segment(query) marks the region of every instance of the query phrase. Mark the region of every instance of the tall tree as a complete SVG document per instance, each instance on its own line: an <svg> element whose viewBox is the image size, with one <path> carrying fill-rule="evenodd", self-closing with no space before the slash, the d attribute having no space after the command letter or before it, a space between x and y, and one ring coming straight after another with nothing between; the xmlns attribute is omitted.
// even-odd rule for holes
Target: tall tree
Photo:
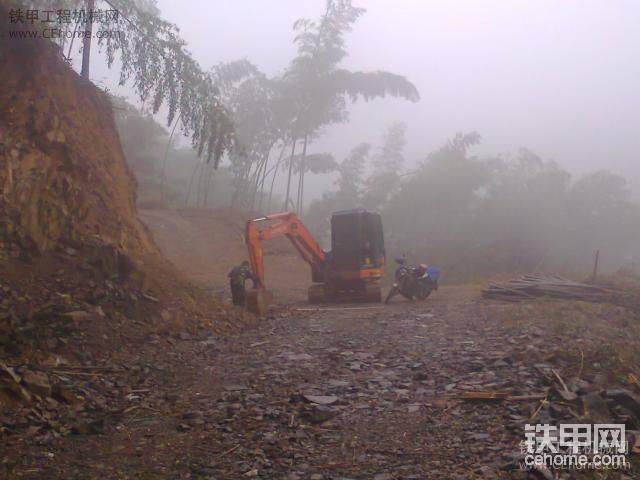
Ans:
<svg viewBox="0 0 640 480"><path fill-rule="evenodd" d="M469 148L479 141L479 136L475 133L457 135L454 139L436 151L428 155L416 173L404 179L392 196L381 207L389 240L389 250L394 249L399 253L430 253L442 245L449 245L453 251L455 241L468 238L479 198L478 190L487 184L488 178L487 165L468 154Z"/></svg>
<svg viewBox="0 0 640 480"><path fill-rule="evenodd" d="M232 203L235 207L247 207L246 203L240 206L240 201L252 196L251 190L258 181L259 174L278 138L278 134L273 131L273 111L271 104L274 94L272 83L256 66L246 60L231 62L218 64L210 72L213 83L219 86L221 102L232 116L236 130L236 149L228 155L231 170L234 176L234 192Z"/></svg>
<svg viewBox="0 0 640 480"><path fill-rule="evenodd" d="M364 194L363 202L366 207L373 210L378 210L385 204L392 195L399 184L400 178L400 172L403 166L404 160L403 154L406 142L406 127L404 123L394 123L388 127L383 136L383 143L372 160L372 172L366 181L366 191Z"/></svg>
<svg viewBox="0 0 640 480"><path fill-rule="evenodd" d="M333 211L360 207L362 203L361 195L362 191L364 170L371 148L369 144L363 143L352 149L350 153L337 167L338 177L336 181L337 191L324 193L321 199L313 201L309 207L308 220L318 238L325 239L330 229L329 220Z"/></svg>
<svg viewBox="0 0 640 480"><path fill-rule="evenodd" d="M303 148L317 136L321 128L339 122L345 121L348 117L347 103L362 98L368 100L389 95L417 102L420 97L415 86L404 77L384 71L366 72L353 72L339 67L347 54L344 37L352 29L353 25L366 10L352 6L352 0L327 0L325 12L318 21L303 19L297 21L294 26L297 33L295 41L299 50L284 76L291 98L291 103L295 109L291 124L291 138L303 140ZM305 169L301 168L299 177L300 203L303 203L303 186ZM289 202L291 174L287 180L287 194L285 200L285 207ZM289 161L294 162L295 149L292 149ZM305 161L306 149L302 156L302 165Z"/></svg>
<svg viewBox="0 0 640 480"><path fill-rule="evenodd" d="M339 165L339 176L337 182L338 189L336 193L338 204L344 209L362 206L362 201L361 197L363 185L363 176L366 163L371 149L371 145L367 143L362 143L351 150L350 155Z"/></svg>

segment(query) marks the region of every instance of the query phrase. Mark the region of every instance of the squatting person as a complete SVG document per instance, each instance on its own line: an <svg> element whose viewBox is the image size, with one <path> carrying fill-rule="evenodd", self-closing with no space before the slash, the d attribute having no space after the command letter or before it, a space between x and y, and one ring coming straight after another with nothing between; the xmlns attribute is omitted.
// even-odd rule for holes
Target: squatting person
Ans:
<svg viewBox="0 0 640 480"><path fill-rule="evenodd" d="M249 262L245 260L240 265L236 266L230 271L228 275L232 297L233 304L237 306L243 306L245 302L245 283L247 279L251 279L254 283L255 287L256 276L251 271Z"/></svg>

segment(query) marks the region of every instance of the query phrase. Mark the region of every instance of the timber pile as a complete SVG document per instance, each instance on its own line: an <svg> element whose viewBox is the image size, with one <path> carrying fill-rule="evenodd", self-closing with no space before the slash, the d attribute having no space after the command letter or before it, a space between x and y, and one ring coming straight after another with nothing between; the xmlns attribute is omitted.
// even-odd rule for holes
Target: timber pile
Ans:
<svg viewBox="0 0 640 480"><path fill-rule="evenodd" d="M481 292L484 298L495 299L515 302L540 297L549 297L573 300L579 300L595 302L610 302L616 290L605 287L572 281L556 275L550 276L533 275L529 274L503 283L493 283Z"/></svg>

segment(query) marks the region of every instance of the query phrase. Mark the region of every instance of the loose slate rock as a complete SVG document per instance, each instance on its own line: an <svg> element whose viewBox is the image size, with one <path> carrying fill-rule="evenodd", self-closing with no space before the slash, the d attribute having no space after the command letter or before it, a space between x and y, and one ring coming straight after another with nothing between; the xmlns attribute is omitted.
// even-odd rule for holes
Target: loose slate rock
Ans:
<svg viewBox="0 0 640 480"><path fill-rule="evenodd" d="M390 480L393 478L391 474L387 473L378 473L372 478L375 480Z"/></svg>
<svg viewBox="0 0 640 480"><path fill-rule="evenodd" d="M44 374L37 372L31 371L27 371L22 375L22 380L26 387L32 392L44 398L51 394L51 386L49 382L48 377Z"/></svg>
<svg viewBox="0 0 640 480"><path fill-rule="evenodd" d="M306 401L320 405L331 405L338 401L338 397L331 395L311 395L303 394L303 397Z"/></svg>
<svg viewBox="0 0 640 480"><path fill-rule="evenodd" d="M634 395L629 391L625 389L607 389L605 392L606 397L611 399L618 404L621 405L631 411L635 414L640 416L640 399Z"/></svg>
<svg viewBox="0 0 640 480"><path fill-rule="evenodd" d="M248 388L246 385L240 384L229 384L224 386L224 390L229 392L242 391L247 389Z"/></svg>
<svg viewBox="0 0 640 480"><path fill-rule="evenodd" d="M611 413L604 399L599 394L594 392L580 397L582 402L585 417L589 419L594 423L610 423L611 417Z"/></svg>
<svg viewBox="0 0 640 480"><path fill-rule="evenodd" d="M319 405L304 413L304 417L310 422L314 424L320 424L325 422L337 416L337 411L328 406L323 405Z"/></svg>

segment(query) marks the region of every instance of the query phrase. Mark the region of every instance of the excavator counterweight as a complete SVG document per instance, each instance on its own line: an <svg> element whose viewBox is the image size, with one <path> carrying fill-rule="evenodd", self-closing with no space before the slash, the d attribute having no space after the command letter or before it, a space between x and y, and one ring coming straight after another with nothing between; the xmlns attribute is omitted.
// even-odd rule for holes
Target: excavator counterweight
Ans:
<svg viewBox="0 0 640 480"><path fill-rule="evenodd" d="M380 281L384 273L385 250L381 219L379 214L360 209L335 212L331 218L332 247L329 252L325 252L295 213L288 212L269 215L247 221L246 239L251 267L256 278L255 287L247 296L247 309L260 315L264 314L272 297L265 287L264 267L262 242L278 236L285 236L290 240L303 259L310 265L312 283L308 291L308 299L310 303L323 303L329 301L381 301L381 292Z"/></svg>

